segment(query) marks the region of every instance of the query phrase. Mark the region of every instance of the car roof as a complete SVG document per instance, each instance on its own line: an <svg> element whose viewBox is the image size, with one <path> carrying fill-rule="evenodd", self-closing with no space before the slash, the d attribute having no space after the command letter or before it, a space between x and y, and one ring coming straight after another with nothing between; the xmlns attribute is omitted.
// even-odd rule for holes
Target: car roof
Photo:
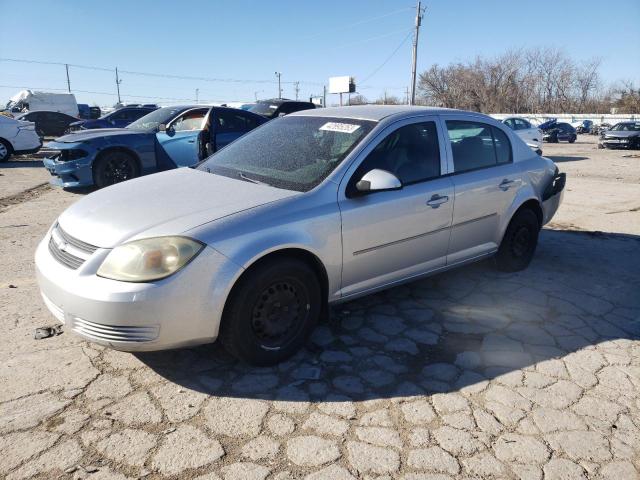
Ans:
<svg viewBox="0 0 640 480"><path fill-rule="evenodd" d="M426 113L430 114L449 113L459 113L472 114L484 116L485 115L474 112L444 108L420 106L398 105L359 105L355 106L332 107L298 111L288 115L291 116L309 116L358 119L363 120L380 121L385 118L392 116L402 116L402 114L413 114Z"/></svg>

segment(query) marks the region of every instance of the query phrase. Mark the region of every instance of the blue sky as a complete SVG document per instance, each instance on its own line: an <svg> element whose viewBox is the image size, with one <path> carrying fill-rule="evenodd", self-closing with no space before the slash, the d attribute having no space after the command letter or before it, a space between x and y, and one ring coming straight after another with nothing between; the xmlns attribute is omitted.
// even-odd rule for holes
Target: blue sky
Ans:
<svg viewBox="0 0 640 480"><path fill-rule="evenodd" d="M172 99L194 99L198 87L200 100L246 101L277 96L276 71L282 72L282 82L300 81L300 98L320 93L329 76L355 75L359 91L372 100L384 94L403 96L410 79L411 37L407 38L390 60L381 66L408 35L415 12L410 0L301 1L203 0L166 1L162 0L56 1L0 0L0 57L67 63L182 76L244 80L240 82L219 82L141 76L123 72L121 90L125 102L155 101L168 104ZM508 49L535 46L559 46L576 61L596 57L602 58L601 75L606 84L620 79L632 80L640 87L640 0L619 0L615 2L566 0L559 1L467 0L429 0L420 35L418 72L432 65L473 59L477 55L497 55ZM0 62L0 104L22 86L50 89L66 89L64 66ZM76 93L79 101L110 105L116 100L113 72L70 67L72 91L104 92L108 94ZM293 83L283 83L285 97L295 96Z"/></svg>

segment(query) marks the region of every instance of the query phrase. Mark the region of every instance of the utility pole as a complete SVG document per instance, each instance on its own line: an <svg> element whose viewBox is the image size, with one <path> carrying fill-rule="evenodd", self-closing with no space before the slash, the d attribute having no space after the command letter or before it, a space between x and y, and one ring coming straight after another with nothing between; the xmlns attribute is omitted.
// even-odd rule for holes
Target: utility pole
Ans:
<svg viewBox="0 0 640 480"><path fill-rule="evenodd" d="M406 102L404 103L409 104L409 87L407 86L405 90L405 98Z"/></svg>
<svg viewBox="0 0 640 480"><path fill-rule="evenodd" d="M295 90L295 99L298 100L299 96L299 81L295 81L297 82L294 82Z"/></svg>
<svg viewBox="0 0 640 480"><path fill-rule="evenodd" d="M68 64L65 64L66 72L67 84L68 88L68 92L71 93L70 83L69 72L69 68Z"/></svg>
<svg viewBox="0 0 640 480"><path fill-rule="evenodd" d="M115 68L116 82L117 89L118 101L119 105L121 102L120 91L119 87L121 82L118 75L118 71L117 67Z"/></svg>
<svg viewBox="0 0 640 480"><path fill-rule="evenodd" d="M418 1L416 8L415 31L413 41L412 66L411 75L411 92L409 100L410 105L415 105L416 82L417 54L419 31L423 14L423 11L421 5L421 1Z"/></svg>
<svg viewBox="0 0 640 480"><path fill-rule="evenodd" d="M323 85L323 107L326 107L326 85Z"/></svg>
<svg viewBox="0 0 640 480"><path fill-rule="evenodd" d="M281 72L277 72L276 70L275 75L277 76L278 80L278 99L280 99L282 98L281 79Z"/></svg>
<svg viewBox="0 0 640 480"><path fill-rule="evenodd" d="M196 88L195 91L195 99L197 105L199 102L199 88Z"/></svg>

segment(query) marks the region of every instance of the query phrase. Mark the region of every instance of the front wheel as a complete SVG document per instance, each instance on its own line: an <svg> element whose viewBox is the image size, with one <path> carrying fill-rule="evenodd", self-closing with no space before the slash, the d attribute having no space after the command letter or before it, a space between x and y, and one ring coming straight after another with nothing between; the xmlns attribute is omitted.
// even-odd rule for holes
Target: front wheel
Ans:
<svg viewBox="0 0 640 480"><path fill-rule="evenodd" d="M12 149L10 144L2 139L0 139L0 162L7 162L11 156L12 152Z"/></svg>
<svg viewBox="0 0 640 480"><path fill-rule="evenodd" d="M509 272L514 272L523 270L528 266L532 259L536 249L539 231L539 225L537 215L530 209L526 208L517 212L511 220L495 257L497 268L502 271Z"/></svg>
<svg viewBox="0 0 640 480"><path fill-rule="evenodd" d="M137 177L139 172L136 160L129 154L125 152L115 151L107 153L100 158L94 166L94 182L97 187L101 188L125 181Z"/></svg>
<svg viewBox="0 0 640 480"><path fill-rule="evenodd" d="M321 311L321 291L319 282L315 273L307 264L296 259L281 258L265 262L246 274L235 287L224 310L220 335L220 339L224 347L234 356L252 365L261 366L273 365L290 357L301 348L317 322Z"/></svg>

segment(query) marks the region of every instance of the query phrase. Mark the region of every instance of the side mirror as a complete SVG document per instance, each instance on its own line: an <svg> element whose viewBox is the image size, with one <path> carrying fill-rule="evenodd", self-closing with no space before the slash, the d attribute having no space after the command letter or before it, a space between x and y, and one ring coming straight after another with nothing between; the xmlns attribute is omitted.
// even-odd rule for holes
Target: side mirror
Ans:
<svg viewBox="0 0 640 480"><path fill-rule="evenodd" d="M394 175L386 170L374 169L365 174L356 184L356 189L358 192L365 193L380 191L397 190L402 188L402 182Z"/></svg>
<svg viewBox="0 0 640 480"><path fill-rule="evenodd" d="M167 128L166 124L162 123L158 125L158 132L166 132Z"/></svg>

